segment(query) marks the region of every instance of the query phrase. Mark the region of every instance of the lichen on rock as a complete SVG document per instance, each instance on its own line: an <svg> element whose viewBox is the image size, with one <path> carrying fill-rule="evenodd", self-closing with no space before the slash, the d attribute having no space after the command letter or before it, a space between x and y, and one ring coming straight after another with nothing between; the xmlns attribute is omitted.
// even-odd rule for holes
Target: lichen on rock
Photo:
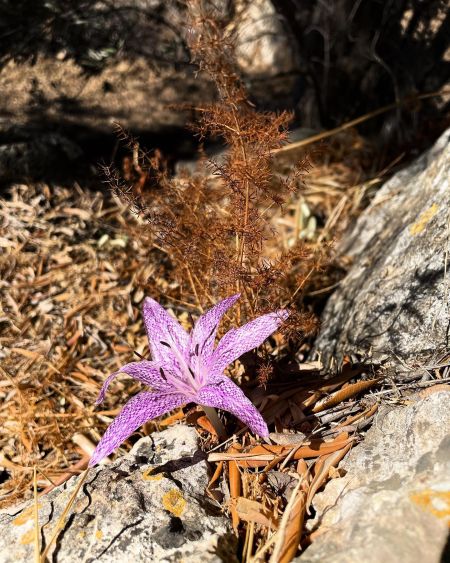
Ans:
<svg viewBox="0 0 450 563"><path fill-rule="evenodd" d="M143 562L151 561L196 563L200 552L203 562L220 563L225 552L227 561L235 561L236 541L230 531L228 520L214 505L209 508L204 490L208 482L207 468L203 456L192 455L198 450L196 430L186 426L178 425L138 441L130 453L109 465L91 469L49 556L59 563L78 561L92 562L100 558L107 563L117 563L125 561ZM0 511L0 553L4 563L33 560L34 530L33 504L29 502L22 506ZM39 506L39 520L43 537L47 543L53 530L80 478L75 478L40 499Z"/></svg>

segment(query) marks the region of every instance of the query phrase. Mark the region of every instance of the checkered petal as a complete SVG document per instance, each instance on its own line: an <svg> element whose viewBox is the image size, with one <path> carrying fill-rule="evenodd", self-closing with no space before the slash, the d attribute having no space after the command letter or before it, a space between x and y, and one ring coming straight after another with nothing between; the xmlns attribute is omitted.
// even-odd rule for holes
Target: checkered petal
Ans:
<svg viewBox="0 0 450 563"><path fill-rule="evenodd" d="M238 386L232 382L230 378L222 375L217 377L214 384L207 385L200 389L197 395L196 400L200 405L222 409L231 413L248 426L251 431L260 436L267 437L269 434L267 425L259 412Z"/></svg>
<svg viewBox="0 0 450 563"><path fill-rule="evenodd" d="M172 350L174 346L184 356L188 353L189 338L188 334L174 318L166 312L164 308L151 298L147 297L144 301L143 310L143 315L153 361L162 361L166 366L176 370L178 367L178 363Z"/></svg>
<svg viewBox="0 0 450 563"><path fill-rule="evenodd" d="M201 357L203 363L207 362L212 354L214 347L218 324L227 310L239 299L240 294L236 294L221 301L198 318L191 335L190 347L191 363L196 368L196 359Z"/></svg>
<svg viewBox="0 0 450 563"><path fill-rule="evenodd" d="M236 329L232 329L226 333L219 343L211 359L211 368L210 376L212 382L215 376L220 375L227 366L238 358L243 354L257 347L280 326L289 314L287 310L281 310L274 313L270 313L259 317Z"/></svg>
<svg viewBox="0 0 450 563"><path fill-rule="evenodd" d="M181 394L159 394L147 392L141 392L128 401L119 414L110 425L101 439L94 452L89 463L90 467L94 466L110 454L135 431L146 422L170 411L186 402L185 396Z"/></svg>
<svg viewBox="0 0 450 563"><path fill-rule="evenodd" d="M159 363L144 360L137 362L132 362L124 366L117 371L108 376L103 385L95 404L97 405L103 402L108 388L113 379L121 373L125 373L146 385L150 386L156 390L167 390L168 384L161 375Z"/></svg>

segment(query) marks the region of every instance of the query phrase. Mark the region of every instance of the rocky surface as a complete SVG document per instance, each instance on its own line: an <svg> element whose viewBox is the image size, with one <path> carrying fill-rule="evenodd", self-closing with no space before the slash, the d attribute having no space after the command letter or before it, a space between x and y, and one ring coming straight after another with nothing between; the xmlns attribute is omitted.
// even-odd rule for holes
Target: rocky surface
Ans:
<svg viewBox="0 0 450 563"><path fill-rule="evenodd" d="M274 8L272 3L268 0L255 0L250 2L240 18L237 30L238 42L236 52L238 64L248 76L274 76L278 74L292 72L295 66L294 55L281 20Z"/></svg>
<svg viewBox="0 0 450 563"><path fill-rule="evenodd" d="M32 42L12 42L9 49L0 44L0 88L3 94L0 101L0 143L13 137L15 142L26 142L30 136L43 131L70 133L69 138L76 143L85 136L96 134L112 134L112 123L117 122L134 133L173 134L180 131L192 118L192 112L180 110L177 104L199 106L215 98L215 88L208 79L191 65L187 38L189 31L185 7L180 2L157 0L119 0L113 3L102 1L92 3L82 0L76 0L68 14L53 13L51 5L42 8L41 12L28 14L30 27L47 29L46 33L35 32ZM257 76L259 88L266 98L280 99L280 85L275 76L286 74L293 64L288 48L288 41L270 0L259 0L244 10L226 0L212 3L214 15L236 32L238 61L242 71L249 79ZM13 39L15 33L13 8L10 15ZM284 94L289 95L291 84L285 84ZM21 22L20 6L15 17Z"/></svg>
<svg viewBox="0 0 450 563"><path fill-rule="evenodd" d="M359 218L354 228L342 241L338 249L339 256L351 259L351 265L347 275L328 302L323 315L321 332L316 342L316 351L321 353L324 364L336 368L345 354L377 362L386 361L398 367L410 367L418 362L437 361L439 354L449 350L448 335L448 279L445 273L448 248L448 212L450 201L450 129L442 135L433 148L403 170L394 175L380 190L367 209Z"/></svg>
<svg viewBox="0 0 450 563"><path fill-rule="evenodd" d="M228 520L204 493L208 480L206 463L197 445L197 435L194 429L183 426L176 426L140 440L128 455L110 465L91 469L49 556L49 560L60 563L79 561L87 563L99 560L106 563L140 562L149 561L198 563L200 554L203 562L236 561L234 536L230 532ZM22 507L3 510L0 514L0 557L3 563L33 560L34 535L33 503L29 502ZM53 530L77 483L78 477L39 499L39 518L42 546L49 540Z"/></svg>
<svg viewBox="0 0 450 563"><path fill-rule="evenodd" d="M4 94L0 103L0 132L4 138L16 136L33 135L36 131L57 128L65 132L69 131L76 142L88 135L113 133L113 122L118 122L124 127L136 133L144 131L156 134L175 131L185 126L192 114L175 109L171 104L198 103L212 100L213 86L204 80L196 79L190 71L182 70L177 72L173 69L155 70L150 62L143 57L114 59L94 74L88 73L73 60L52 58L48 55L39 55L34 63L9 61L0 74L0 88Z"/></svg>
<svg viewBox="0 0 450 563"><path fill-rule="evenodd" d="M67 150L68 144L94 164L116 152L115 122L134 135L140 136L143 146L158 147L171 154L184 157L195 150L196 144L186 126L195 119L194 110L181 108L200 107L216 98L216 90L210 79L191 65L187 38L190 32L184 3L159 0L119 0L115 2L76 0L66 15L48 2L39 12L26 14L30 21L24 20L21 8L12 8L5 25L13 40L8 47L0 42L0 146L0 183L30 179L59 179L60 171L70 174L81 170L84 159L73 159ZM270 1L231 3L227 0L209 3L214 16L236 35L236 62L253 100L275 109L290 105L293 88L292 70L294 61L284 29ZM47 29L46 33L37 32L30 43L15 38L17 20L25 29Z"/></svg>
<svg viewBox="0 0 450 563"><path fill-rule="evenodd" d="M51 4L41 7L41 12L25 14L19 11L17 15L30 17L30 27L35 28L32 41L11 42L9 52L3 53L0 86L3 95L0 104L0 134L13 124L16 132L21 130L32 134L36 128L56 128L64 134L70 127L73 135L84 132L111 133L113 121L118 121L125 127L136 131L161 132L184 126L189 115L168 106L175 103L200 103L205 97L210 100L214 89L203 79L196 79L189 65L190 56L185 41L186 13L173 2L158 0L118 0L112 4L102 0L94 3L83 0L75 0L66 14L52 10ZM12 19L15 13L13 7L8 17ZM39 25L47 30L40 34Z"/></svg>
<svg viewBox="0 0 450 563"><path fill-rule="evenodd" d="M447 540L449 532L450 514L450 386L438 386L413 399L407 407L385 405L362 443L355 447L339 466L347 472L345 476L329 482L322 493L315 497L313 504L317 514L309 525L312 530L320 524L315 541L296 561L303 563L317 563L325 561L336 563L373 562L439 563L449 556Z"/></svg>
<svg viewBox="0 0 450 563"><path fill-rule="evenodd" d="M41 135L23 142L16 142L0 145L0 182L7 182L22 178L39 177L45 176L48 170L52 170L54 177L65 174L70 170L83 167L87 164L83 159L83 152L80 148L65 137L56 133L50 133Z"/></svg>
<svg viewBox="0 0 450 563"><path fill-rule="evenodd" d="M236 48L236 61L246 81L247 87L256 101L267 108L291 107L295 104L298 87L298 80L297 63L293 47L292 39L286 32L286 26L270 0L251 0L237 21L236 30L237 41Z"/></svg>

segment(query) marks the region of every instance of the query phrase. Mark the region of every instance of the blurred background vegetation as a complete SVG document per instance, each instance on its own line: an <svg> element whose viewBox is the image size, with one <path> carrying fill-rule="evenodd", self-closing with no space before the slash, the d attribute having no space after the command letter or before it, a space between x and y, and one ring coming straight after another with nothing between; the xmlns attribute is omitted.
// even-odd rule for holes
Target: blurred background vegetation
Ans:
<svg viewBox="0 0 450 563"><path fill-rule="evenodd" d="M135 134L143 135L148 147L159 146L176 155L190 155L196 146L184 126L195 117L195 107L214 98L216 90L191 62L185 2L174 0L123 0L90 2L86 0L0 0L0 144L30 143L56 133L83 150L92 161L110 155L115 143L111 122L117 121ZM389 104L400 104L397 108L363 124L360 132L374 139L381 150L400 146L409 150L418 150L443 130L448 119L448 98L414 99L419 94L437 92L448 83L450 72L450 16L446 0L335 0L331 2L290 0L209 0L204 3L226 27L234 29L238 42L236 52L241 75L252 100L259 109L289 110L294 112L293 126L302 126L305 134L330 128ZM58 147L59 161L75 159L75 147L53 140L49 145ZM32 167L18 164L9 176L44 173L41 160L40 166ZM399 103L406 98L412 99L406 106ZM180 113L180 103L190 108Z"/></svg>

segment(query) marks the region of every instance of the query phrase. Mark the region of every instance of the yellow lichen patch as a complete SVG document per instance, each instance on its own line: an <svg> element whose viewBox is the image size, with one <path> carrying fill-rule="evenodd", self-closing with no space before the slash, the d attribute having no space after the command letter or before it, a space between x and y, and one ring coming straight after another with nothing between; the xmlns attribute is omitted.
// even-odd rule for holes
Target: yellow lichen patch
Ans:
<svg viewBox="0 0 450 563"><path fill-rule="evenodd" d="M450 491L442 491L430 489L425 490L417 493L412 493L410 497L412 501L423 509L432 514L438 518L447 522L450 527Z"/></svg>
<svg viewBox="0 0 450 563"><path fill-rule="evenodd" d="M30 506L12 521L12 525L20 526L26 523L31 519L34 519L34 506ZM42 506L43 505L39 504L38 503L38 511Z"/></svg>
<svg viewBox="0 0 450 563"><path fill-rule="evenodd" d="M155 468L147 468L142 475L143 480L150 481L158 481L162 479L163 475L162 473L158 473L154 475L152 473L154 469Z"/></svg>
<svg viewBox="0 0 450 563"><path fill-rule="evenodd" d="M170 512L177 517L180 517L183 512L185 508L186 502L181 493L178 489L173 488L164 495L162 501L163 505L166 510Z"/></svg>
<svg viewBox="0 0 450 563"><path fill-rule="evenodd" d="M100 541L103 537L103 532L101 530L97 530L95 534L96 539Z"/></svg>
<svg viewBox="0 0 450 563"><path fill-rule="evenodd" d="M33 542L35 538L35 532L34 528L32 529L31 529L23 535L21 536L20 541L21 544L26 545L33 543Z"/></svg>
<svg viewBox="0 0 450 563"><path fill-rule="evenodd" d="M410 228L410 234L415 235L419 234L424 231L428 223L434 216L438 212L439 208L438 204L433 204L430 208L422 213L419 217L416 223L412 224Z"/></svg>

